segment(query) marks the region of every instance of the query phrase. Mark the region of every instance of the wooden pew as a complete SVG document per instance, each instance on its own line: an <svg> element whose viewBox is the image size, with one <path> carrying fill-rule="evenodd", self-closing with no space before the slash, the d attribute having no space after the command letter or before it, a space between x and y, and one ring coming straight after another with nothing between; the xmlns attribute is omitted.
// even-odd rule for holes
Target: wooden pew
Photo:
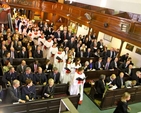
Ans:
<svg viewBox="0 0 141 113"><path fill-rule="evenodd" d="M106 76L106 77L111 75L114 74L118 75L119 73L119 71L117 70L112 71L106 70L98 70L94 71L88 71L84 72L86 77L86 82L90 82L88 81L93 80L95 81L98 80L101 74L105 74Z"/></svg>
<svg viewBox="0 0 141 113"><path fill-rule="evenodd" d="M56 84L55 87L54 98L66 96L67 94L68 88L68 84ZM36 85L35 88L36 86L36 94L37 98L41 98L42 91L44 86L40 85Z"/></svg>
<svg viewBox="0 0 141 113"><path fill-rule="evenodd" d="M109 90L106 92L100 103L100 105L98 104L97 99L95 99L92 97L94 93L94 89L91 93L90 91L91 94L89 96L92 101L94 101L95 104L102 110L111 108L116 107L117 103L120 99L123 93L125 92L129 92L131 94L131 98L129 102L129 104L140 102L141 102L141 95L140 97L141 93L141 86L136 86L138 87L130 88L116 89L111 91Z"/></svg>
<svg viewBox="0 0 141 113"><path fill-rule="evenodd" d="M56 99L49 99L41 100L37 100L29 102L27 102L24 104L17 104L1 105L0 107L0 111L4 113L59 113L60 100L63 98L54 98ZM74 95L76 96L67 96L76 108L78 108L79 95ZM64 98L66 97L62 97Z"/></svg>
<svg viewBox="0 0 141 113"><path fill-rule="evenodd" d="M85 64L85 62L91 60L89 59L93 59L94 64L97 60L98 62L98 57L94 57L88 58L82 57L80 58L81 60L81 64ZM74 59L74 60L75 61L77 58Z"/></svg>
<svg viewBox="0 0 141 113"><path fill-rule="evenodd" d="M16 66L22 63L20 62L23 60L25 60L27 65L29 65L35 61L36 60L38 60L41 65L45 64L46 62L46 58L37 58L33 59L25 58L15 58L17 59L13 59L13 65Z"/></svg>

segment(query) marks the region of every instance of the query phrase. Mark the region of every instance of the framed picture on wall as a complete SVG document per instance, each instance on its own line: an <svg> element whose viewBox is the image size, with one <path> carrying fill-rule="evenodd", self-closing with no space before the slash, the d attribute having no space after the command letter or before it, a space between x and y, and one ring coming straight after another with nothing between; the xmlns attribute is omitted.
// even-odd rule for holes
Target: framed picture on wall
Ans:
<svg viewBox="0 0 141 113"><path fill-rule="evenodd" d="M106 34L104 34L104 38L103 39L110 42L112 41L112 36L110 36Z"/></svg>
<svg viewBox="0 0 141 113"><path fill-rule="evenodd" d="M129 44L130 43L127 43L126 48L127 50L132 51L133 51L134 46Z"/></svg>
<svg viewBox="0 0 141 113"><path fill-rule="evenodd" d="M136 49L135 53L140 54L141 56L141 49L137 48Z"/></svg>

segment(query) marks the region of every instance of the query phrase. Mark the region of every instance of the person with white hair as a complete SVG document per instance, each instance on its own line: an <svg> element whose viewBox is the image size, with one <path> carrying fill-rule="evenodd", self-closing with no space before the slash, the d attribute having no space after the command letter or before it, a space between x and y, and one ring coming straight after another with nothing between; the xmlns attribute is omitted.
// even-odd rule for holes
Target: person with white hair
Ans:
<svg viewBox="0 0 141 113"><path fill-rule="evenodd" d="M5 103L9 104L8 103L10 104L11 102L11 104L15 102L25 103L25 101L21 99L20 88L19 90L20 82L19 80L14 80L13 83L13 85L9 87L8 88L6 94L6 96Z"/></svg>

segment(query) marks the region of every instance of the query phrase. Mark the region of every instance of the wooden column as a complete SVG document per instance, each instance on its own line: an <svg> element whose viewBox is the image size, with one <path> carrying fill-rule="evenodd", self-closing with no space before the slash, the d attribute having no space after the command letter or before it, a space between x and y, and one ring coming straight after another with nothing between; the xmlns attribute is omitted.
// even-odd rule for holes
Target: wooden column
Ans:
<svg viewBox="0 0 141 113"><path fill-rule="evenodd" d="M124 42L125 41L121 40L121 45L119 49L118 57L119 59L120 55Z"/></svg>

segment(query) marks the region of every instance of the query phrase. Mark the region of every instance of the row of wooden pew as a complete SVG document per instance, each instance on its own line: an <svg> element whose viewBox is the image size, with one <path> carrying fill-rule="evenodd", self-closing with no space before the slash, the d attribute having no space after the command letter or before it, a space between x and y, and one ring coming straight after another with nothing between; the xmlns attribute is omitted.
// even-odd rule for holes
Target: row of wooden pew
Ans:
<svg viewBox="0 0 141 113"><path fill-rule="evenodd" d="M26 104L3 104L3 102L0 106L0 113L2 112L3 113L59 113L60 100L64 98L69 98L71 102L72 102L76 109L78 107L79 97L80 97L79 95L69 96L67 92L68 92L68 84L57 84L55 87L54 98L52 99L41 99L41 95L43 87L44 86L40 85L35 86L36 88L37 100L35 99L36 100L29 102L24 103ZM5 96L6 94L6 89L3 89L4 93Z"/></svg>
<svg viewBox="0 0 141 113"><path fill-rule="evenodd" d="M98 100L94 98L94 95L95 91L92 85L91 90L89 96L90 98L101 110L106 109L112 108L116 106L118 101L120 100L121 96L124 92L129 92L131 95L131 101L130 99L129 104L140 102L141 102L141 86L136 86L132 88L125 88L112 90L108 90L105 94L101 101Z"/></svg>

